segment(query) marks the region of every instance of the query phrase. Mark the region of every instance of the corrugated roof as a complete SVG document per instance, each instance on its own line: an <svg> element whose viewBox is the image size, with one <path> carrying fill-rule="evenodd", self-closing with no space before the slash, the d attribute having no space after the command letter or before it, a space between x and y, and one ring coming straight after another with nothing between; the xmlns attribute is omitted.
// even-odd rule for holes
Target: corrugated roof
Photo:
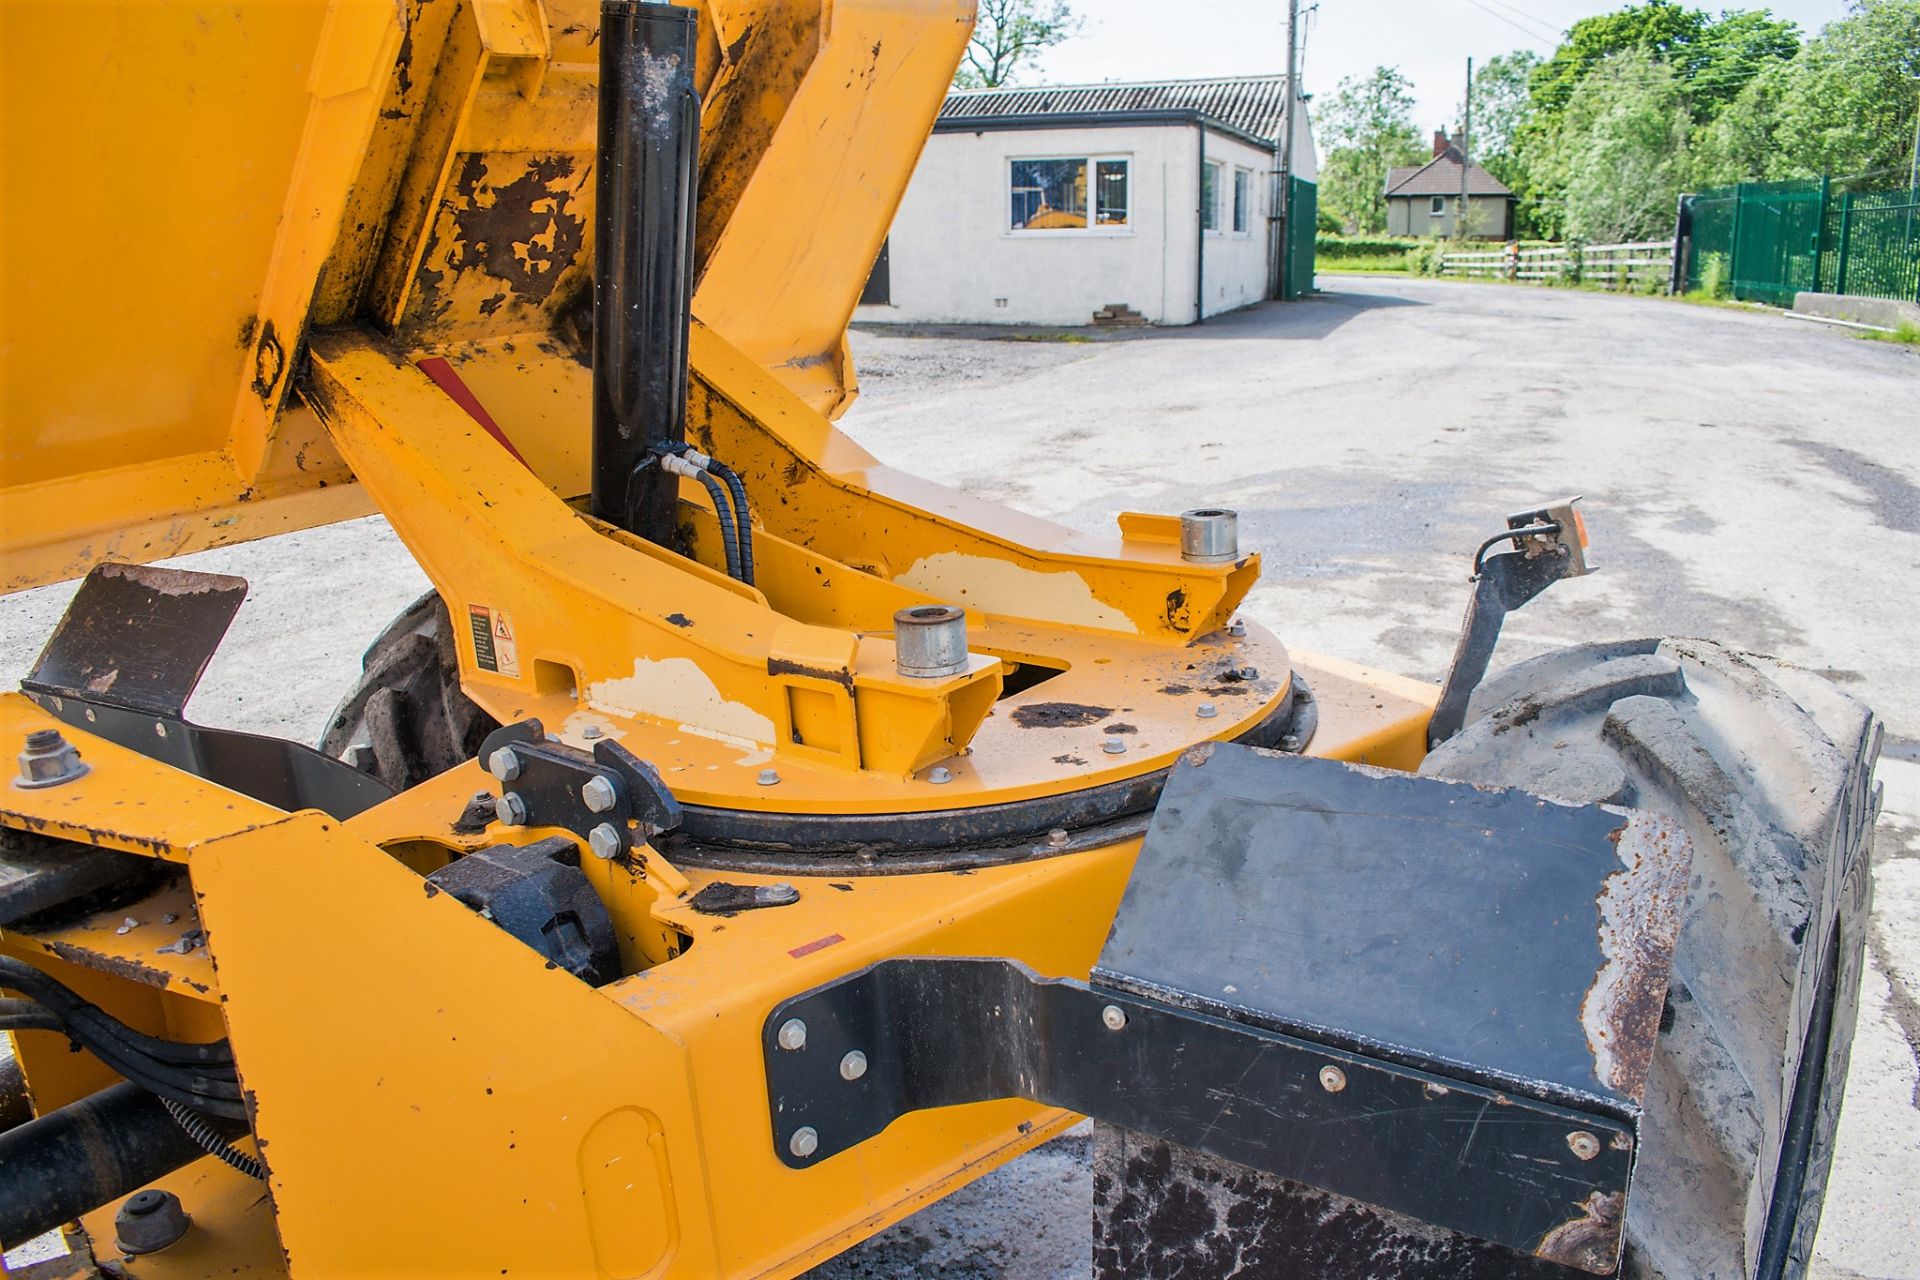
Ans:
<svg viewBox="0 0 1920 1280"><path fill-rule="evenodd" d="M1285 99L1285 75L1269 75L1139 83L956 90L947 95L939 117L940 122L1056 114L1105 114L1120 116L1136 113L1175 111L1197 112L1230 127L1276 144L1282 129Z"/></svg>
<svg viewBox="0 0 1920 1280"><path fill-rule="evenodd" d="M1447 152L1420 166L1390 169L1385 190L1386 197L1448 195L1459 196L1461 187L1461 157L1458 151L1450 147ZM1476 163L1469 166L1469 196L1494 195L1512 196L1511 190Z"/></svg>

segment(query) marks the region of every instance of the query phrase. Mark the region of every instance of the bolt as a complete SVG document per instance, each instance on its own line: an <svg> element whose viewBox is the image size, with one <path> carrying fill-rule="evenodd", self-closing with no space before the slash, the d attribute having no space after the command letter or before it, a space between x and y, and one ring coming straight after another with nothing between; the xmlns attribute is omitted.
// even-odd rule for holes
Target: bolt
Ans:
<svg viewBox="0 0 1920 1280"><path fill-rule="evenodd" d="M1068 831L1063 828L1052 828L1047 835L1047 845L1058 848L1066 846L1070 839Z"/></svg>
<svg viewBox="0 0 1920 1280"><path fill-rule="evenodd" d="M529 815L526 803L518 793L509 791L502 794L495 803L494 809L497 820L509 826L521 826L526 824Z"/></svg>
<svg viewBox="0 0 1920 1280"><path fill-rule="evenodd" d="M803 1049L807 1042L807 1026L800 1018L792 1018L783 1023L777 1034L777 1043L782 1050L797 1051Z"/></svg>
<svg viewBox="0 0 1920 1280"><path fill-rule="evenodd" d="M776 770L770 768L759 771L756 779L759 786L772 786L780 783L780 776Z"/></svg>
<svg viewBox="0 0 1920 1280"><path fill-rule="evenodd" d="M1216 704L1209 702L1203 702L1196 708L1196 715L1200 718L1214 718L1219 714Z"/></svg>
<svg viewBox="0 0 1920 1280"><path fill-rule="evenodd" d="M1599 1141L1592 1133L1585 1131L1576 1131L1568 1135L1567 1142L1570 1149L1577 1158L1583 1161L1589 1161L1597 1157L1601 1149Z"/></svg>
<svg viewBox="0 0 1920 1280"><path fill-rule="evenodd" d="M1258 669L1250 665L1240 668L1239 673L1242 680L1247 681L1252 681L1258 678Z"/></svg>
<svg viewBox="0 0 1920 1280"><path fill-rule="evenodd" d="M868 1070L868 1061L866 1055L860 1050L851 1050L842 1058L839 1069L841 1077L850 1082L862 1078Z"/></svg>
<svg viewBox="0 0 1920 1280"><path fill-rule="evenodd" d="M935 785L943 785L951 782L953 777L951 772L946 766L934 766L928 773L928 782Z"/></svg>
<svg viewBox="0 0 1920 1280"><path fill-rule="evenodd" d="M794 1132L789 1143L789 1150L796 1158L805 1159L810 1157L818 1150L818 1133L812 1126L804 1126Z"/></svg>
<svg viewBox="0 0 1920 1280"><path fill-rule="evenodd" d="M116 1244L124 1253L134 1256L158 1252L177 1242L188 1232L191 1222L177 1196L170 1192L148 1189L134 1194L123 1202L115 1218Z"/></svg>
<svg viewBox="0 0 1920 1280"><path fill-rule="evenodd" d="M1319 1081L1324 1090L1330 1093L1337 1093L1343 1091L1347 1086L1347 1078L1344 1072L1338 1066L1326 1065L1321 1068L1318 1074Z"/></svg>
<svg viewBox="0 0 1920 1280"><path fill-rule="evenodd" d="M24 740L24 749L17 757L18 769L13 785L23 789L47 788L70 782L85 775L89 768L80 758L79 753L56 729L29 731Z"/></svg>
<svg viewBox="0 0 1920 1280"><path fill-rule="evenodd" d="M1128 1022L1127 1014L1123 1009L1116 1005L1109 1004L1103 1008L1101 1017L1104 1025L1111 1031L1117 1032L1124 1029Z"/></svg>
<svg viewBox="0 0 1920 1280"><path fill-rule="evenodd" d="M1106 754L1123 754L1127 749L1127 745L1123 739L1116 737L1109 737L1104 740L1102 748Z"/></svg>
<svg viewBox="0 0 1920 1280"><path fill-rule="evenodd" d="M1243 637L1246 633L1246 625L1244 621L1235 617L1229 624L1227 629L1230 636L1237 637Z"/></svg>
<svg viewBox="0 0 1920 1280"><path fill-rule="evenodd" d="M509 782L517 779L521 773L522 765L519 754L510 747L503 747L493 752L489 758L488 767L493 776L500 781Z"/></svg>
<svg viewBox="0 0 1920 1280"><path fill-rule="evenodd" d="M583 784L580 793L582 801L592 813L606 813L613 809L617 801L617 794L610 779L603 775L596 775Z"/></svg>
<svg viewBox="0 0 1920 1280"><path fill-rule="evenodd" d="M167 728L164 721L156 721L154 725L154 729L157 736L163 739L167 737Z"/></svg>
<svg viewBox="0 0 1920 1280"><path fill-rule="evenodd" d="M592 740L600 738L603 732L600 726L589 724L582 729L581 734L582 738L588 740Z"/></svg>
<svg viewBox="0 0 1920 1280"><path fill-rule="evenodd" d="M588 834L588 849L595 857L609 861L619 856L622 851L622 840L618 829L610 823L602 823L593 827Z"/></svg>
<svg viewBox="0 0 1920 1280"><path fill-rule="evenodd" d="M1283 751L1292 752L1298 751L1302 747L1301 739L1296 735L1288 734L1281 737L1279 745Z"/></svg>

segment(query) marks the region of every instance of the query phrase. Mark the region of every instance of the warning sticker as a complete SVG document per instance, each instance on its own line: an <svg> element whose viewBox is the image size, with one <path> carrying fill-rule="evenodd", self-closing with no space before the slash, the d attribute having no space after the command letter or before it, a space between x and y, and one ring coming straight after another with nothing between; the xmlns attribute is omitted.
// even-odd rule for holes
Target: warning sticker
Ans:
<svg viewBox="0 0 1920 1280"><path fill-rule="evenodd" d="M477 664L481 669L513 678L520 676L516 641L507 611L469 604L469 616Z"/></svg>

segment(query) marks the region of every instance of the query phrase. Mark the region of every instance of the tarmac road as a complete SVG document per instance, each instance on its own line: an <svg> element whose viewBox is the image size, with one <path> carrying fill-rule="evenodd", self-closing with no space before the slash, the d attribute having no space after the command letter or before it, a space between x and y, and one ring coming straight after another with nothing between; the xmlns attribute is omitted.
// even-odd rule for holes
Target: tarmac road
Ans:
<svg viewBox="0 0 1920 1280"><path fill-rule="evenodd" d="M1466 555L1509 508L1582 492L1603 573L1563 584L1511 620L1498 662L1583 639L1657 633L1706 635L1822 669L1887 719L1886 804L1876 857L1876 915L1861 1023L1815 1274L1821 1280L1920 1280L1920 710L1920 658L1910 627L1920 584L1920 353L1765 314L1555 290L1355 277L1323 277L1323 297L1221 317L1200 328L1070 343L856 332L864 395L843 424L884 461L1082 528L1108 529L1115 512L1229 505L1241 511L1242 545L1263 551L1264 576L1246 608L1294 645L1437 680L1450 653L1465 597ZM356 671L362 647L426 582L383 521L368 520L184 558L182 566L246 575L254 591L192 705L197 720L312 741ZM925 1276L1065 1280L1087 1277L1091 1179L1079 1130L970 1186L811 1274L818 1279ZM18 680L64 608L71 584L0 599L0 685Z"/></svg>

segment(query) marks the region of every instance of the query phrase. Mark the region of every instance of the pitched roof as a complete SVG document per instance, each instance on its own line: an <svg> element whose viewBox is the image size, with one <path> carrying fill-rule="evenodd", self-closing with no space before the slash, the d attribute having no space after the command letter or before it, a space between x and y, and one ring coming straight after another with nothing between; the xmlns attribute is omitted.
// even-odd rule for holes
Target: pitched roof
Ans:
<svg viewBox="0 0 1920 1280"><path fill-rule="evenodd" d="M1389 198L1460 194L1462 156L1457 148L1449 146L1443 154L1420 166L1391 168L1386 182L1385 195ZM1469 165L1469 196L1513 196L1511 190L1476 163Z"/></svg>
<svg viewBox="0 0 1920 1280"><path fill-rule="evenodd" d="M1045 115L1109 115L1118 117L1175 111L1196 113L1245 134L1277 144L1284 119L1285 75L1268 75L1134 83L957 90L948 94L938 118L940 123Z"/></svg>

